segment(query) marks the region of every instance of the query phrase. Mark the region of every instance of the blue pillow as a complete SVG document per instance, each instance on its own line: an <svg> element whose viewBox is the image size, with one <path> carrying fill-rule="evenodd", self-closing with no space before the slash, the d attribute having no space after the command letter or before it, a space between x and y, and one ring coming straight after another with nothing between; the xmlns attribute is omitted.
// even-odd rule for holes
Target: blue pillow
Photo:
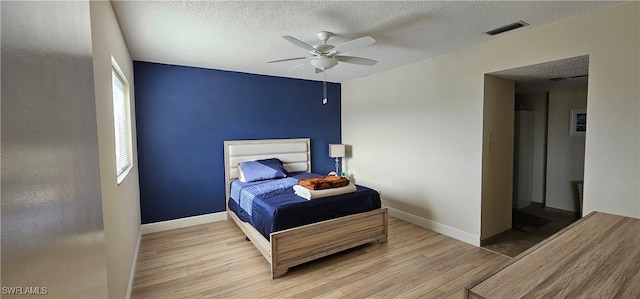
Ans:
<svg viewBox="0 0 640 299"><path fill-rule="evenodd" d="M288 176L287 172L282 165L282 163L279 159L275 158L268 159L242 162L238 166L240 177L240 182L251 182L270 179L280 178L284 178Z"/></svg>

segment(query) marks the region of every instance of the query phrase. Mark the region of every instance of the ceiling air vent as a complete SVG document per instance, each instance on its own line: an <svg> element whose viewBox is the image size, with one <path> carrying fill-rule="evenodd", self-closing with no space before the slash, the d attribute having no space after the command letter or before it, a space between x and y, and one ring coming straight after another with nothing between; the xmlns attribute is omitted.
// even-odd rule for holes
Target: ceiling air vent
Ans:
<svg viewBox="0 0 640 299"><path fill-rule="evenodd" d="M528 23L521 21L517 21L519 22L512 23L495 29L485 32L485 34L492 35L492 36L522 27L529 25Z"/></svg>

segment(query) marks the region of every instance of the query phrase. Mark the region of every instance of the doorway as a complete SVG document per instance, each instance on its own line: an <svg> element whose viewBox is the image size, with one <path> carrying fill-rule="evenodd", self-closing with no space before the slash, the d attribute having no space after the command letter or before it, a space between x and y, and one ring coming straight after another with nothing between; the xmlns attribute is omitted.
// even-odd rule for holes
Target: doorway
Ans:
<svg viewBox="0 0 640 299"><path fill-rule="evenodd" d="M481 246L509 256L515 256L555 233L578 219L582 214L579 194L577 187L584 175L584 130L580 133L572 132L570 124L573 115L581 110L586 114L588 74L588 56L580 56L492 73L485 77L485 148L495 147L494 132L498 122L503 128L512 127L512 135L503 135L501 147L511 146L512 154L499 156L483 155L483 181L481 231ZM513 84L513 90L510 99L495 100L487 97L496 91L486 91L492 88L492 84L487 84L487 78L494 81L497 76L505 85ZM497 165L511 164L510 177L504 172L500 182L489 182L496 179L485 175L487 169L495 169ZM514 115L510 120L503 116L503 122L487 120L495 115L495 109L504 110L508 105ZM493 194L501 194L510 198L497 200ZM495 101L502 102L500 108L495 108ZM485 193L485 187L495 189ZM502 223L501 227L494 226L496 222ZM487 122L495 124L487 126Z"/></svg>

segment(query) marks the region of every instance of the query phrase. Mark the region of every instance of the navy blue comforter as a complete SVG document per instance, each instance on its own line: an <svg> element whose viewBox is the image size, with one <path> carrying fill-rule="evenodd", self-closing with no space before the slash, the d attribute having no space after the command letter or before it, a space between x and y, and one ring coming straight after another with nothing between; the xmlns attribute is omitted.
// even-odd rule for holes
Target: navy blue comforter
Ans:
<svg viewBox="0 0 640 299"><path fill-rule="evenodd" d="M378 192L372 189L357 185L356 192L335 196L309 200L295 195L292 186L296 184L298 178L316 177L321 175L310 173L301 173L295 175L291 178L272 180L254 183L242 183L238 181L233 181L229 207L243 221L248 222L269 240L270 233L295 227L377 209L382 206ZM245 188L252 191L254 195L248 197L241 194ZM256 194L256 190L260 190L259 194Z"/></svg>

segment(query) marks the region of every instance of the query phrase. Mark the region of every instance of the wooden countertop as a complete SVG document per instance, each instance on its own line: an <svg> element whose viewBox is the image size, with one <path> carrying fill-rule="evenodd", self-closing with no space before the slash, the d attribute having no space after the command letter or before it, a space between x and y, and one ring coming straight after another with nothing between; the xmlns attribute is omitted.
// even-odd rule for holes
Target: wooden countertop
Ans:
<svg viewBox="0 0 640 299"><path fill-rule="evenodd" d="M521 254L489 276L465 287L465 298L584 298L640 298L640 220L638 219L597 212L593 212L561 231Z"/></svg>

